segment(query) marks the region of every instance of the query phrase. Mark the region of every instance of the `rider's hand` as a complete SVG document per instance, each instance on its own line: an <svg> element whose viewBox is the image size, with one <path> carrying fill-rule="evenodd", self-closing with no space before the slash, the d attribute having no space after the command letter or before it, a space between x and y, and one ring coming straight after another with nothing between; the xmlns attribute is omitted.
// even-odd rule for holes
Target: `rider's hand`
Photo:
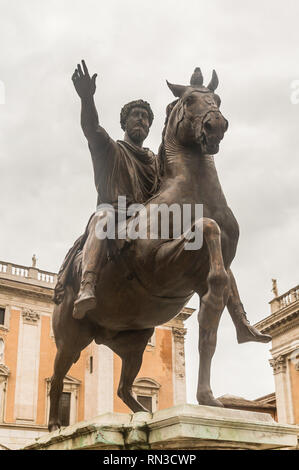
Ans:
<svg viewBox="0 0 299 470"><path fill-rule="evenodd" d="M96 81L97 74L94 74L91 78L84 60L82 60L82 68L80 64L78 64L72 77L73 82L76 90L80 98L88 98L93 96L95 92L96 88L95 79Z"/></svg>

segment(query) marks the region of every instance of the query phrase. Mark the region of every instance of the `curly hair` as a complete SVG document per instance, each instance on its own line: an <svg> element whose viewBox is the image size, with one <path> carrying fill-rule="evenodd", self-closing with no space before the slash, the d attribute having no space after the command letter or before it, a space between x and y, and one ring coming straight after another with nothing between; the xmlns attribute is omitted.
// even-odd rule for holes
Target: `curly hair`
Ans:
<svg viewBox="0 0 299 470"><path fill-rule="evenodd" d="M120 121L121 127L125 132L125 127L126 121L132 108L137 107L141 107L145 109L147 111L149 119L149 125L151 126L152 123L154 118L154 115L150 106L149 103L140 99L141 100L137 100L130 102L123 106L121 110L120 117Z"/></svg>

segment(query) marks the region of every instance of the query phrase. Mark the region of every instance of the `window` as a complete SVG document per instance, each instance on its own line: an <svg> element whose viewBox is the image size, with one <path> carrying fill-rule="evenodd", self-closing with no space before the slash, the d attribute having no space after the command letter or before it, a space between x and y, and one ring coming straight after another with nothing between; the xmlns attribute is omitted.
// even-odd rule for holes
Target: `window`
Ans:
<svg viewBox="0 0 299 470"><path fill-rule="evenodd" d="M81 381L73 377L66 375L63 381L63 392L60 399L59 404L59 408L58 415L59 419L63 426L73 425L74 423L78 421L78 400L79 392ZM49 376L46 380L46 396L47 416L49 419L50 403L50 399L51 379Z"/></svg>
<svg viewBox="0 0 299 470"><path fill-rule="evenodd" d="M152 413L156 412L158 408L160 384L152 378L144 377L143 378L139 377L134 382L132 388L133 396L146 408Z"/></svg>
<svg viewBox="0 0 299 470"><path fill-rule="evenodd" d="M148 411L152 412L152 398L151 396L147 396L137 395L137 401L147 409L148 409Z"/></svg>
<svg viewBox="0 0 299 470"><path fill-rule="evenodd" d="M61 423L62 426L68 426L70 423L70 411L71 397L71 393L67 392L63 392L60 399L59 404L58 418Z"/></svg>
<svg viewBox="0 0 299 470"><path fill-rule="evenodd" d="M0 325L4 325L5 313L5 308L0 307Z"/></svg>
<svg viewBox="0 0 299 470"><path fill-rule="evenodd" d="M93 356L90 356L90 374L94 373L93 372Z"/></svg>

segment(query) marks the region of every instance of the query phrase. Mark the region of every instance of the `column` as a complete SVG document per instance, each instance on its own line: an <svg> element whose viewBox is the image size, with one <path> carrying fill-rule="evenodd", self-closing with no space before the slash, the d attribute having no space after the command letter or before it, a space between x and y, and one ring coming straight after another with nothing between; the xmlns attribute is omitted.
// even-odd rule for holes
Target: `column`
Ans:
<svg viewBox="0 0 299 470"><path fill-rule="evenodd" d="M277 408L278 422L286 424L293 424L293 417L292 402L290 394L289 385L289 380L287 363L287 359L285 355L279 355L270 360L270 364L273 368L273 372L275 381L276 403Z"/></svg>
<svg viewBox="0 0 299 470"><path fill-rule="evenodd" d="M113 352L107 347L103 345L97 345L93 342L88 349L88 356L85 375L85 406L84 419L89 419L106 412L113 412L113 401L114 397L113 384ZM93 372L90 374L89 365L89 359L91 354L93 357Z"/></svg>
<svg viewBox="0 0 299 470"><path fill-rule="evenodd" d="M22 318L19 335L18 348L17 369L15 403L15 420L23 422L34 422L36 418L37 401L38 393L38 377L39 367L40 345L40 315L36 312L30 309L24 309L21 318Z"/></svg>
<svg viewBox="0 0 299 470"><path fill-rule="evenodd" d="M4 420L5 403L5 399L7 385L7 380L10 373L8 367L3 364L0 364L0 422L1 424Z"/></svg>
<svg viewBox="0 0 299 470"><path fill-rule="evenodd" d="M172 327L173 347L173 374L174 396L174 405L186 403L186 388L185 365L185 358L184 343L185 337L187 330L184 328Z"/></svg>

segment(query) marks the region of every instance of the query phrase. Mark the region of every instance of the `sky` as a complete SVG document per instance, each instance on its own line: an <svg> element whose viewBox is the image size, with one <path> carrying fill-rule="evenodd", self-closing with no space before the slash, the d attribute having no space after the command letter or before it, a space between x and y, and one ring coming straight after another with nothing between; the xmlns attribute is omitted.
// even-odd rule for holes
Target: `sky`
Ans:
<svg viewBox="0 0 299 470"><path fill-rule="evenodd" d="M299 79L298 28L299 4L296 0L286 0L282 3L275 0L190 0L178 1L112 0L105 2L98 0L0 0L0 86L5 92L0 101L0 260L30 266L33 253L37 255L39 268L54 272L58 270L66 252L83 230L97 202L91 160L85 139L80 128L80 103L70 79L78 61L85 59L91 73L98 73L96 101L101 124L115 140L123 137L119 122L120 109L128 101L141 98L151 102L155 117L146 145L156 152L160 143L166 105L174 99L166 85L166 79L173 83L188 84L195 66L201 67L207 85L214 67L219 77L218 93L222 100L221 110L229 122L229 127L215 160L221 183L228 202L240 225L240 239L236 256L232 266L249 320L254 323L271 314L268 303L272 299L271 278L277 279L280 294L298 285L298 239L299 105L291 100L293 82ZM217 348L212 365L212 386L215 396L230 394L252 399L274 391L274 378L268 362L270 345L251 343L237 345L233 323L225 309L219 328ZM195 403L198 362L197 343L198 339L197 316L195 312L187 322L186 355L187 395L189 403ZM198 309L198 299L195 295L189 306Z"/></svg>

